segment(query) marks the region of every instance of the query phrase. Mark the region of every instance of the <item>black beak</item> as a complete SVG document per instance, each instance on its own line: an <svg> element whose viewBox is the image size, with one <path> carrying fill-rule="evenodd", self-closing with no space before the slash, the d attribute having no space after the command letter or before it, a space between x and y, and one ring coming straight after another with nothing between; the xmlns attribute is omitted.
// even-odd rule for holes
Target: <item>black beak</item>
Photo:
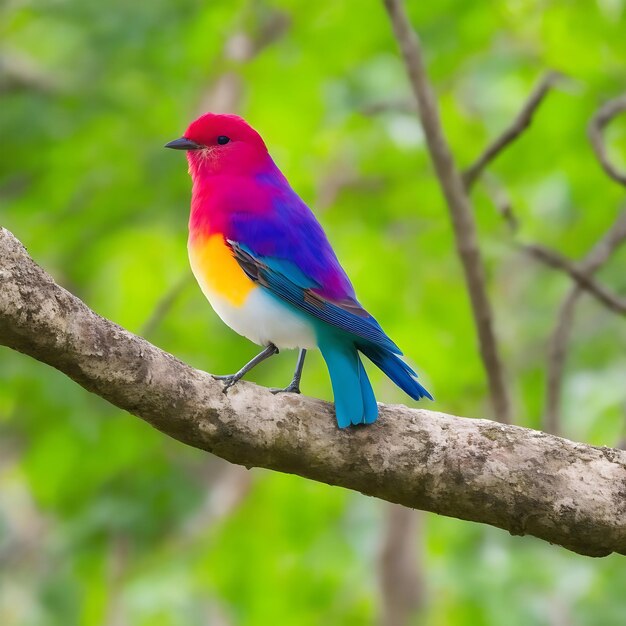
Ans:
<svg viewBox="0 0 626 626"><path fill-rule="evenodd" d="M165 144L164 147L178 150L197 150L203 148L203 146L191 140L184 137L182 137Z"/></svg>

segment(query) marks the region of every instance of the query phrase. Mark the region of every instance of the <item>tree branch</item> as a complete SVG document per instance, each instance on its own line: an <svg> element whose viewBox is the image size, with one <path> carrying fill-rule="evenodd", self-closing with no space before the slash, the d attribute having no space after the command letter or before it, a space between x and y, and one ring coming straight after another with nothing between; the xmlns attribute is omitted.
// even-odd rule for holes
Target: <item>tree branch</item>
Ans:
<svg viewBox="0 0 626 626"><path fill-rule="evenodd" d="M395 36L400 48L418 107L420 118L429 150L449 211L453 227L457 251L462 264L477 331L481 356L488 380L491 398L496 418L500 421L507 423L511 420L511 405L495 335L492 310L487 293L485 275L477 239L476 224L467 193L441 126L436 99L428 78L418 37L410 24L401 0L383 0L389 15Z"/></svg>
<svg viewBox="0 0 626 626"><path fill-rule="evenodd" d="M548 346L546 381L546 396L542 427L547 432L557 435L562 435L561 422L561 400L567 350L577 304L581 296L584 292L578 284L574 284L568 291L559 308L556 323L549 339Z"/></svg>
<svg viewBox="0 0 626 626"><path fill-rule="evenodd" d="M577 304L585 289L582 282L578 281L570 289L562 302L554 329L549 341L546 396L546 406L544 416L544 426L549 433L560 434L562 385L568 344ZM609 101L598 110L591 119L588 126L588 136L598 161L608 176L620 184L626 185L626 176L615 167L608 158L603 132L605 127L613 118L626 109L626 94ZM626 240L626 210L622 210L614 223L588 254L580 265L580 269L585 275L590 277L601 268L620 245Z"/></svg>
<svg viewBox="0 0 626 626"><path fill-rule="evenodd" d="M41 69L32 61L26 57L4 53L0 57L0 95L23 90L30 91L34 91L46 94L50 94L59 88L57 81Z"/></svg>
<svg viewBox="0 0 626 626"><path fill-rule="evenodd" d="M559 253L555 251L538 244L521 244L520 247L525 253L534 258L553 268L558 269L566 273L583 289L592 295L610 310L621 315L626 314L626 300L618 296L605 287L592 276L589 272L582 269L577 265Z"/></svg>
<svg viewBox="0 0 626 626"><path fill-rule="evenodd" d="M546 406L544 416L544 429L554 434L560 434L562 385L568 344L574 317L575 309L580 298L586 291L577 283L571 286L561 304L554 329L549 340L546 397ZM626 210L622 210L614 222L604 235L593 247L579 265L580 270L586 275L591 276L601 268L618 248L626 241Z"/></svg>
<svg viewBox="0 0 626 626"><path fill-rule="evenodd" d="M529 127L532 122L534 115L548 93L563 76L557 72L551 71L544 75L542 79L538 82L515 118L507 128L487 146L474 163L463 171L463 181L467 190L471 189L486 167L492 161L524 131Z"/></svg>
<svg viewBox="0 0 626 626"><path fill-rule="evenodd" d="M381 418L370 427L337 430L331 404L310 398L289 395L277 396L253 384L241 383L225 396L221 384L206 373L193 368L91 311L83 302L56 284L51 277L32 261L23 246L6 229L0 229L0 343L55 367L86 388L178 440L246 467L259 466L353 489L394 503L500 527L514 534L530 534L582 554L600 557L615 552L626 554L626 452L578 444L533 430L398 406L381 406Z"/></svg>
<svg viewBox="0 0 626 626"><path fill-rule="evenodd" d="M161 324L167 315L187 286L191 285L191 275L187 273L177 280L159 300L149 317L140 329L141 335L147 338L151 336Z"/></svg>
<svg viewBox="0 0 626 626"><path fill-rule="evenodd" d="M237 69L256 58L265 49L285 34L290 25L290 18L285 12L277 11L264 11L262 16L255 17L253 22L258 25L257 32L248 34L245 30L236 30L226 41L219 60L212 65L226 65L228 69L219 75L200 99L199 109L201 113L208 111L230 113L237 111L245 91L244 82L240 73Z"/></svg>
<svg viewBox="0 0 626 626"><path fill-rule="evenodd" d="M381 592L381 626L406 626L415 622L415 618L425 607L426 594L422 556L417 544L423 540L423 516L421 512L397 505L388 505L386 509L386 525L382 547L379 557L379 573Z"/></svg>
<svg viewBox="0 0 626 626"><path fill-rule="evenodd" d="M626 173L620 171L609 159L603 133L605 128L613 118L622 112L626 111L626 94L606 102L594 115L590 121L588 128L588 136L597 158L607 175L617 182L622 185L626 185Z"/></svg>
<svg viewBox="0 0 626 626"><path fill-rule="evenodd" d="M581 296L587 291L615 313L622 314L626 311L626 300L612 293L592 277L626 239L626 211L622 211L614 223L592 249L582 262L575 264L556 251L538 245L520 244L521 248L530 256L551 267L567 273L575 282L561 303L554 328L549 339L544 427L547 432L560 434L562 384L568 344L576 308ZM492 159L531 122L534 113L549 89L560 76L551 73L545 76L523 106L516 119L503 134L492 143L478 160L465 173L466 186L470 186L488 163ZM589 134L595 153L603 169L618 182L623 182L621 175L608 160L602 132L611 119L626 108L626 95L611 101L599 109L590 121ZM509 199L503 187L492 177L485 177L485 184L499 213L503 216L513 235L517 230L518 224Z"/></svg>
<svg viewBox="0 0 626 626"><path fill-rule="evenodd" d="M508 228L510 234L514 235L518 232L520 225L510 197L504 185L500 182L498 178L488 172L483 174L483 181L486 191L492 202L496 210L500 215Z"/></svg>
<svg viewBox="0 0 626 626"><path fill-rule="evenodd" d="M553 268L567 273L575 282L566 295L559 309L555 326L549 341L544 429L553 434L560 434L561 392L568 343L576 307L581 296L587 291L611 310L619 314L626 312L626 300L612 293L594 279L593 275L626 239L626 211L622 211L616 221L580 264L574 264L557 252L539 245L521 244L521 249L534 258ZM462 175L468 191L491 161L529 126L536 111L549 91L563 76L553 71L544 76L530 95L515 119L504 132L489 145L475 162ZM609 160L603 134L604 128L615 116L626 110L626 94L608 102L595 113L588 126L588 135L598 161L606 173L620 184L626 184L626 174L621 173ZM517 230L518 224L509 199L504 189L495 180L488 178L484 181L498 211L506 221L513 235Z"/></svg>

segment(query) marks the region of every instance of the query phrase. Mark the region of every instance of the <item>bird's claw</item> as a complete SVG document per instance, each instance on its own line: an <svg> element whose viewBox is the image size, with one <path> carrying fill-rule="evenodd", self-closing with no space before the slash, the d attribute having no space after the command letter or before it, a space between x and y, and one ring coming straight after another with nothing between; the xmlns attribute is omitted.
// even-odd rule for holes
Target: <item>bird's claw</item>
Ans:
<svg viewBox="0 0 626 626"><path fill-rule="evenodd" d="M226 395L229 389L239 381L240 377L233 375L212 375L213 379L218 380L224 381L224 385L222 391Z"/></svg>
<svg viewBox="0 0 626 626"><path fill-rule="evenodd" d="M290 385L284 388L270 388L269 391L275 395L281 393L291 393L300 394L301 391L297 383L292 382Z"/></svg>

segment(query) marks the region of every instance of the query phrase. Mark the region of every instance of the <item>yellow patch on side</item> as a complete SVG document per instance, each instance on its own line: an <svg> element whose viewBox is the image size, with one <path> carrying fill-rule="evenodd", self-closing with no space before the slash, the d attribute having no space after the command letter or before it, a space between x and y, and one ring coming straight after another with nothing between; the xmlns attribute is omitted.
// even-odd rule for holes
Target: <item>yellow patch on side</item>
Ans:
<svg viewBox="0 0 626 626"><path fill-rule="evenodd" d="M222 234L215 234L206 239L198 238L189 242L189 256L193 272L204 292L210 298L208 291L225 299L231 304L238 307L243 305L249 294L257 286L248 277L235 259L231 250L227 245Z"/></svg>

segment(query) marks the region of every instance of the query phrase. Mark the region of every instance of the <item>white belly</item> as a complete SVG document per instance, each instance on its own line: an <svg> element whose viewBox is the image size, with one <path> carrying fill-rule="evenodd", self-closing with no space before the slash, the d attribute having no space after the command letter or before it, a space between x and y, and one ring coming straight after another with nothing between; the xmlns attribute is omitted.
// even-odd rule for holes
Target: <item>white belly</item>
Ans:
<svg viewBox="0 0 626 626"><path fill-rule="evenodd" d="M303 348L310 349L317 346L313 324L250 280L234 258L222 235L217 234L205 239L190 240L189 255L192 270L204 294L220 318L231 328L241 335L260 345L267 346L270 342L279 348Z"/></svg>
<svg viewBox="0 0 626 626"><path fill-rule="evenodd" d="M227 300L214 292L199 280L203 292L213 308L223 322L239 334L260 345L265 346L271 343L280 349L300 348L311 349L316 348L316 339L314 330L311 324L270 295L261 288L257 288L250 292L242 306L235 306Z"/></svg>

